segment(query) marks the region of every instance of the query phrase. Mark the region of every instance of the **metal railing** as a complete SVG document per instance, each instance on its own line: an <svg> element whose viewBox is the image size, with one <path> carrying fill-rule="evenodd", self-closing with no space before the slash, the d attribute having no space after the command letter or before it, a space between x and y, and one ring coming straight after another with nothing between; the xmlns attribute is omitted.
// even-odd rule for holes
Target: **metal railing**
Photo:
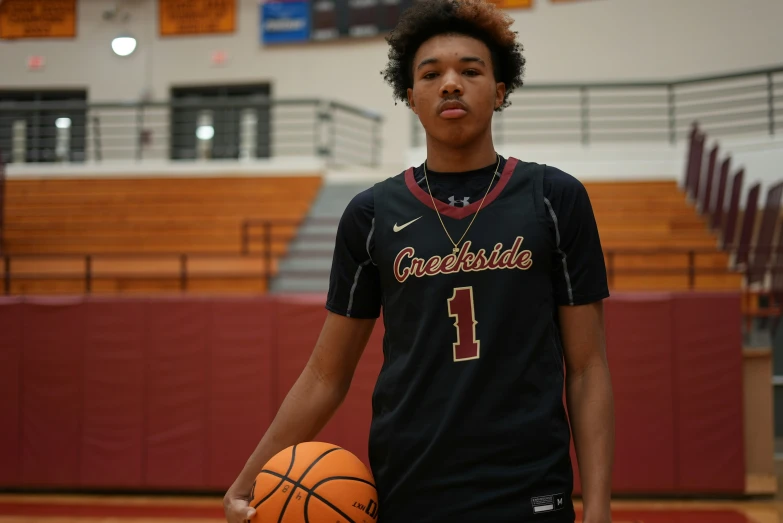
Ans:
<svg viewBox="0 0 783 523"><path fill-rule="evenodd" d="M255 225L261 225L262 234L256 237L249 231L244 238L242 252L167 252L149 253L125 252L77 254L23 253L2 255L3 290L6 295L12 294L12 282L19 281L41 280L84 281L84 293L93 293L93 282L98 279L147 280L166 280L179 282L179 290L187 291L189 282L195 279L257 279L264 282L268 289L272 278L281 273L274 267L283 257L300 258L331 257L333 251L313 249L288 253L276 251L273 245L275 241L290 239L290 235L272 234L276 223L259 221ZM717 252L713 249L672 248L666 249L607 249L605 253L609 287L614 289L617 276L630 275L663 276L687 276L687 289L692 290L696 289L698 275L741 274L739 270L728 267L700 267L697 262L700 255L713 255ZM256 270L216 270L192 272L190 261L217 258L224 260L241 259L258 261ZM117 260L128 262L148 261L153 259L170 261L172 268L145 270L96 270L95 266L98 261ZM643 267L617 267L618 257L626 255L636 256L643 255L651 260L657 255L681 255L686 262L680 266L656 265L654 261ZM60 260L64 262L78 260L82 269L67 269L33 271L28 269L15 273L15 262L27 260ZM286 274L314 278L328 278L328 271L309 271L286 271ZM260 252L250 252L253 239L261 239ZM783 265L768 266L770 273L783 272Z"/></svg>
<svg viewBox="0 0 783 523"><path fill-rule="evenodd" d="M94 283L98 280L123 280L164 281L177 282L179 291L189 291L189 282L200 279L256 279L268 286L275 272L268 263L270 257L263 255L240 255L234 252L229 253L213 252L165 253L112 252L112 253L78 254L58 254L40 253L6 254L2 255L3 264L2 268L3 290L6 295L12 294L13 282L36 281L83 281L83 292L91 295L94 291ZM258 262L258 270L215 270L194 272L190 267L190 262L200 259L219 258L223 260L235 259L240 257ZM97 262L110 260L129 262L140 262L152 260L167 260L178 266L170 269L157 268L152 270L96 270L95 266ZM45 261L60 260L65 265L69 261L79 260L82 269L67 270L63 267L56 271L50 267L45 270L34 271L27 269L16 272L16 262L33 260Z"/></svg>
<svg viewBox="0 0 783 523"><path fill-rule="evenodd" d="M606 269L609 286L613 288L616 275L645 275L656 276L671 275L675 276L687 275L688 289L693 291L696 287L696 280L698 275L720 275L733 274L746 276L747 268L731 261L724 267L699 266L700 257L712 257L723 252L712 248L618 248L616 249L605 249ZM622 256L644 257L649 264L641 267L617 267L617 258ZM682 256L682 263L673 266L656 265L653 260L657 256ZM764 267L765 273L770 277L783 272L783 264L770 264ZM779 246L754 246L756 252L766 252L771 254L779 250ZM740 248L736 246L731 246L727 249L735 258ZM777 288L777 293L783 290Z"/></svg>
<svg viewBox="0 0 783 523"><path fill-rule="evenodd" d="M132 280L177 282L177 289L183 292L188 291L190 282L200 279L254 279L264 283L266 289L270 288L272 278L278 274L276 264L286 253L277 248L280 243L290 241L293 234L274 231L281 227L288 229L300 227L305 222L296 220L269 220L247 219L241 223L241 242L238 250L198 252L150 252L146 253L130 252L56 253L5 253L0 255L3 294L8 295L13 294L13 283L29 281L82 281L84 294L93 294L96 280ZM226 269L193 271L191 262L217 258L224 262L240 260L252 260L255 269ZM159 264L153 269L139 270L95 269L98 262L119 261L134 263L148 262L155 259ZM48 266L44 269L18 269L19 262L46 261ZM251 244L257 240L260 245L260 252L251 252ZM73 268L73 261L79 262L80 268ZM261 229L261 235L253 234L254 229ZM62 244L68 244L69 238L62 238ZM313 273L312 277L322 277L321 273ZM54 260L60 262L51 267Z"/></svg>
<svg viewBox="0 0 783 523"><path fill-rule="evenodd" d="M336 229L339 222L338 218L305 218L299 220L289 219L291 220L281 219L272 220L264 219L245 219L240 223L241 240L240 250L242 254L249 254L254 243L260 245L262 251L271 251L274 240L288 240L292 239L292 234L284 235L274 233L275 229L283 228L289 231L296 231L295 235L299 238L303 237L298 229L307 224L330 226ZM333 240L334 236L318 235L319 239ZM259 234L253 233L260 230Z"/></svg>
<svg viewBox="0 0 783 523"><path fill-rule="evenodd" d="M777 296L783 296L783 274L779 270L769 274L768 267L783 263L783 229L780 211L783 200L783 180L768 186L766 200L762 209L759 205L759 196L761 192L761 183L757 181L748 190L740 221L740 198L746 170L742 167L730 178L731 153L719 165L718 158L719 149L716 144L707 156L705 148L707 134L695 124L689 134L689 146L682 187L686 196L693 204L696 211L718 238L720 249L733 254L733 266L742 268L746 286L763 286L771 289Z"/></svg>
<svg viewBox="0 0 783 523"><path fill-rule="evenodd" d="M493 117L493 134L496 144L554 143L575 143L588 144L630 141L676 143L687 138L692 124L698 122L709 125L712 136L722 137L755 134L774 135L783 129L783 66L731 74L655 82L530 84L511 95L512 105ZM412 115L412 146L424 146L424 130L416 116Z"/></svg>
<svg viewBox="0 0 783 523"><path fill-rule="evenodd" d="M3 154L0 150L0 254L4 253L4 228L5 206L5 166L3 160Z"/></svg>
<svg viewBox="0 0 783 523"><path fill-rule="evenodd" d="M106 103L72 102L0 102L0 150L6 151L6 161L14 163L71 162L123 160L138 162L148 160L218 160L287 157L316 157L325 159L330 165L379 165L381 157L381 128L384 120L379 114L338 102L315 99L267 100L254 97L207 101L173 100L161 102Z"/></svg>
<svg viewBox="0 0 783 523"><path fill-rule="evenodd" d="M4 254L2 268L3 290L6 295L12 294L13 283L17 281L83 281L83 291L88 294L93 293L95 280L149 280L176 282L178 291L188 291L190 282L200 279L248 279L263 282L265 289L270 289L273 277L284 275L313 279L328 279L328 270L279 270L280 259L332 257L333 251L321 249L298 249L293 252L279 244L290 242L294 234L298 239L333 240L334 234L313 234L291 233L307 222L322 225L336 225L336 220L273 220L249 219L242 222L240 243L238 251L220 252L191 252L60 254ZM688 290L698 289L700 276L723 275L745 275L746 269L730 262L720 267L699 264L701 256L713 256L722 252L713 248L609 248L604 250L609 288L615 290L617 278L625 275L648 276L685 276ZM763 291L744 290L743 306L747 317L767 317L780 315L780 304L776 301L783 290L783 270L781 246L777 245L755 246L755 252L776 252L778 260L765 266L764 271L773 282L771 289ZM96 261L119 260L132 263L167 258L171 263L169 269L131 270L95 270ZM15 270L15 261L36 260L80 260L81 269L58 270L49 266L46 271ZM220 258L225 261L252 260L251 269L225 269L192 271L191 261L205 258ZM622 263L623 256L644 257L646 263L642 266ZM769 307L758 307L757 297L763 293L771 297ZM666 255L668 259L667 263L657 263L654 258ZM739 246L728 246L728 251L735 256ZM682 263L672 263L672 256L682 256Z"/></svg>

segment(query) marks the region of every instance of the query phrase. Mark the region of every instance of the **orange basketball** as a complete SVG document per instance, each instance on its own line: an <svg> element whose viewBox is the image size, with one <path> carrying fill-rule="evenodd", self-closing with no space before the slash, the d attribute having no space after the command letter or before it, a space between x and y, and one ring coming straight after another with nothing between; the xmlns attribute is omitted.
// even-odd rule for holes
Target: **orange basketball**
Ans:
<svg viewBox="0 0 783 523"><path fill-rule="evenodd" d="M378 518L378 501L374 480L369 470L354 454L333 444L318 442L305 442L285 449L271 459L257 476L252 488L250 505L257 510L250 523L373 523Z"/></svg>

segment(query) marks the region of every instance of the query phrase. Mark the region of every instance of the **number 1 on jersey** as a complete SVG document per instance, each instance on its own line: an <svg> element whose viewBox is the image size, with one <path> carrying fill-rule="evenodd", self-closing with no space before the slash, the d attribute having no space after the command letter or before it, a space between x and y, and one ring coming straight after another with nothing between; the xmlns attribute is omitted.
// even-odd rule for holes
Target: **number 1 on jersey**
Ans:
<svg viewBox="0 0 783 523"><path fill-rule="evenodd" d="M476 339L476 327L475 311L472 287L460 287L455 289L452 297L447 300L449 316L455 318L454 325L457 332L457 341L453 344L454 360L455 362L467 360L478 359L480 350L480 341Z"/></svg>

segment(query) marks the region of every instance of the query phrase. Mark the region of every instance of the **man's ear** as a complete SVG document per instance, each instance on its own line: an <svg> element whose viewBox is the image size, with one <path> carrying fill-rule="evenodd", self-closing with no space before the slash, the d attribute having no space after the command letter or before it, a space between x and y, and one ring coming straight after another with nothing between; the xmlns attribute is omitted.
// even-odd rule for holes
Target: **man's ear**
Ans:
<svg viewBox="0 0 783 523"><path fill-rule="evenodd" d="M412 111L416 114L417 114L417 110L414 101L412 88L408 88L406 92L407 92L407 95L408 103Z"/></svg>
<svg viewBox="0 0 783 523"><path fill-rule="evenodd" d="M505 98L506 88L505 83L499 82L496 86L496 92L495 109L500 108Z"/></svg>

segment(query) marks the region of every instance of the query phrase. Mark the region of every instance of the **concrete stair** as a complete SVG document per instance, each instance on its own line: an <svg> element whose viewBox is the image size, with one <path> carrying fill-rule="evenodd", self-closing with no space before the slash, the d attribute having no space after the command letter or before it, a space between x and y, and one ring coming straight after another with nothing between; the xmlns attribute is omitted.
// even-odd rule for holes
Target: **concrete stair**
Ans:
<svg viewBox="0 0 783 523"><path fill-rule="evenodd" d="M271 283L270 290L275 293L320 293L327 292L338 223L346 207L355 195L370 187L373 182L361 183L327 183L322 186L308 214L305 222L289 246L288 254L280 260L278 273Z"/></svg>

